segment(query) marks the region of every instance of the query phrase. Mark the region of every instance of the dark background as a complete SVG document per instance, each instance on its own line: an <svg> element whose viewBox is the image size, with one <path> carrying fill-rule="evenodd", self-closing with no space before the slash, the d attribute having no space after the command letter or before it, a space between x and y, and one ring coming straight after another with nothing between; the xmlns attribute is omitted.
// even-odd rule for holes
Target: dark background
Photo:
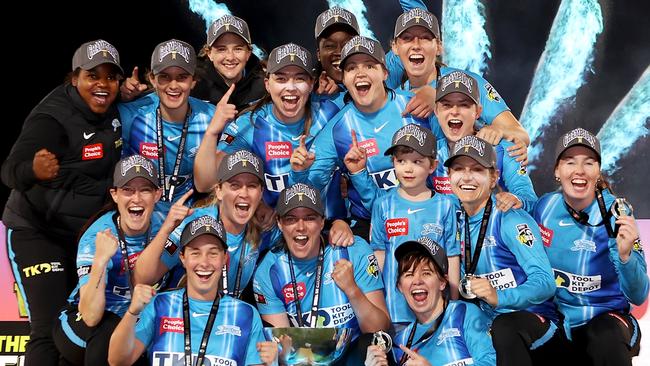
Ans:
<svg viewBox="0 0 650 366"><path fill-rule="evenodd" d="M43 3L22 1L11 5L12 12L5 12L5 17L14 17L22 25L8 29L4 21L4 74L10 78L4 81L3 143L0 148L0 158L4 160L17 136L27 114L44 96L62 81L71 68L72 54L81 43L99 38L105 39L118 47L124 68L128 73L137 64L143 69L149 64L151 52L157 43L172 38L185 39L198 49L205 41L205 25L202 19L188 10L186 0L111 0L105 1L60 1ZM619 102L638 79L650 62L650 3L646 0L610 1L600 0L604 18L604 30L598 40L592 74L587 77L587 84L580 88L573 105L567 105L559 119L546 130L543 139L545 146L553 146L560 133L580 125L596 133ZM548 34L560 2L556 0L503 1L486 1L487 28L490 37L492 55L486 77L500 91L517 118L521 112L539 57L543 51ZM308 1L302 0L230 0L225 2L233 13L248 21L254 43L267 50L280 44L292 41L314 50L313 28L316 16L328 6L325 0ZM627 197L634 205L638 217L650 218L650 197L646 192L650 170L650 148L648 136L637 141L632 151L620 161L621 169L612 177L617 193ZM398 0L365 0L370 26L385 46L400 12ZM538 195L553 190L555 185L552 179L552 149L547 148L538 163L541 167L532 173ZM424 0L436 15L441 15L441 1ZM0 207L4 206L9 191L4 185L0 189Z"/></svg>

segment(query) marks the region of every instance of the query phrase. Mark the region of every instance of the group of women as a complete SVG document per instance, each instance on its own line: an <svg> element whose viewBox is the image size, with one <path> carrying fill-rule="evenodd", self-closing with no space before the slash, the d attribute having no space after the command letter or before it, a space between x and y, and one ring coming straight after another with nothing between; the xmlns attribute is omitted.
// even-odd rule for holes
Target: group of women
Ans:
<svg viewBox="0 0 650 366"><path fill-rule="evenodd" d="M3 214L11 262L30 311L31 336L26 355L28 364L161 363L168 360L203 363L271 364L285 360L288 347L264 338L261 321L274 326L335 326L355 329L354 344L342 363L374 365L490 365L565 364L628 365L639 350L640 329L629 309L646 301L649 285L641 242L630 204L615 195L602 173L600 144L594 135L580 128L565 133L557 144L554 173L559 189L538 199L525 168L528 136L494 88L483 77L440 64L442 45L437 17L420 7L408 8L398 17L389 54L375 39L361 36L353 13L337 7L321 12L316 23L317 54L290 42L272 50L264 68L253 54L247 22L229 15L212 22L199 60L192 46L174 38L155 47L147 80L153 92L133 74L125 80L117 50L103 39L84 44L75 52L71 77L34 108L2 169L2 181L13 190ZM454 203L451 243L438 243L419 234L441 229L433 226L411 227L380 265L368 242L379 191L400 185L389 151L394 134L410 123L430 130L436 141L437 162L431 165L430 197L447 194ZM413 315L405 322L390 321L385 296L394 285ZM395 343L391 351L383 341L369 347L361 333L388 332ZM352 149L366 163L362 170L351 171L346 161ZM378 275L386 259L397 263L390 277ZM28 270L45 263L52 271L40 273ZM158 291L180 285L180 290Z"/></svg>

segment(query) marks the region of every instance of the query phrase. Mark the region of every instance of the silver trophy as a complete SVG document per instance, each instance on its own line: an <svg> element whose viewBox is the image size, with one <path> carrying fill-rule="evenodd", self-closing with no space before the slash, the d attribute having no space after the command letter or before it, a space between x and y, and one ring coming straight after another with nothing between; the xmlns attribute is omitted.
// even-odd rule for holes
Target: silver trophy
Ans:
<svg viewBox="0 0 650 366"><path fill-rule="evenodd" d="M373 334L372 344L377 346L385 353L391 352L390 351L392 347L392 339L389 334L386 333L382 331L378 331Z"/></svg>
<svg viewBox="0 0 650 366"><path fill-rule="evenodd" d="M615 201L611 207L611 212L613 216L617 219L621 216L633 216L633 206L624 198L620 197L615 199Z"/></svg>
<svg viewBox="0 0 650 366"><path fill-rule="evenodd" d="M336 361L343 355L352 339L353 330L349 328L304 328L292 327L290 328L265 328L264 331L267 339L272 339L279 343L281 347L281 352L279 357L280 365L329 365Z"/></svg>
<svg viewBox="0 0 650 366"><path fill-rule="evenodd" d="M475 276L470 274L466 274L464 278L460 281L459 288L459 292L461 296L467 299L473 299L477 297L477 295L472 292L471 289L471 280L476 277Z"/></svg>

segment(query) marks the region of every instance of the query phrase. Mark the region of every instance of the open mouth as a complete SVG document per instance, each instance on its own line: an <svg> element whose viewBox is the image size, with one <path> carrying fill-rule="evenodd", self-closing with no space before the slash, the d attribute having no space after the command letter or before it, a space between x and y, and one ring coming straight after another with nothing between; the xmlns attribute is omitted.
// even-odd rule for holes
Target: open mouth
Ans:
<svg viewBox="0 0 650 366"><path fill-rule="evenodd" d="M464 184L460 186L460 187L462 191L475 191L477 188L478 187L474 185Z"/></svg>
<svg viewBox="0 0 650 366"><path fill-rule="evenodd" d="M138 218L142 217L145 211L144 207L136 206L128 208L128 212L130 216Z"/></svg>
<svg viewBox="0 0 650 366"><path fill-rule="evenodd" d="M194 271L194 272L201 281L204 282L208 281L210 278L214 273L214 271L202 271L196 270L198 271Z"/></svg>
<svg viewBox="0 0 650 366"><path fill-rule="evenodd" d="M428 291L427 291L423 289L418 289L411 291L411 295L416 302L421 302L425 301L428 297Z"/></svg>
<svg viewBox="0 0 650 366"><path fill-rule="evenodd" d="M341 60L339 59L337 60L335 60L331 62L331 65L337 70L341 70L340 67Z"/></svg>
<svg viewBox="0 0 650 366"><path fill-rule="evenodd" d="M297 235L294 237L294 241L298 246L303 247L307 245L308 241L308 236L304 235Z"/></svg>
<svg viewBox="0 0 650 366"><path fill-rule="evenodd" d="M461 120L457 119L453 119L448 121L448 125L450 129L454 130L458 130L462 128L463 124L463 123Z"/></svg>
<svg viewBox="0 0 650 366"><path fill-rule="evenodd" d="M284 95L286 96L281 96L281 100L285 106L292 108L296 106L298 103L299 97L296 95Z"/></svg>
<svg viewBox="0 0 650 366"><path fill-rule="evenodd" d="M355 87L360 96L364 96L367 95L371 86L371 84L370 83L366 81L361 81L363 82L357 82L355 85Z"/></svg>
<svg viewBox="0 0 650 366"><path fill-rule="evenodd" d="M422 65L424 63L425 59L425 58L423 55L419 54L414 54L409 56L409 62L416 66Z"/></svg>
<svg viewBox="0 0 650 366"><path fill-rule="evenodd" d="M92 92L93 100L94 98L95 103L100 104L100 105L107 104L108 100L109 93L104 91L95 91L97 92Z"/></svg>
<svg viewBox="0 0 650 366"><path fill-rule="evenodd" d="M235 209L238 216L248 216L250 209L250 204L246 203L236 203L235 205Z"/></svg>
<svg viewBox="0 0 650 366"><path fill-rule="evenodd" d="M579 178L575 178L571 180L572 185L576 188L579 189L583 189L587 187L587 180Z"/></svg>

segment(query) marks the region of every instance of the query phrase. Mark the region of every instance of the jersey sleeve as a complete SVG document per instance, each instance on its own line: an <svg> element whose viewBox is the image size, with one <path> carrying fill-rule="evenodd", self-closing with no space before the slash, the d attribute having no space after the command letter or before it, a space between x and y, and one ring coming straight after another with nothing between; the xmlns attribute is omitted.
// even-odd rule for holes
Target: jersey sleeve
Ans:
<svg viewBox="0 0 650 366"><path fill-rule="evenodd" d="M261 315L286 313L286 309L282 300L283 299L278 298L273 288L270 267L278 258L270 252L266 256L255 272L253 287L258 310Z"/></svg>
<svg viewBox="0 0 650 366"><path fill-rule="evenodd" d="M242 149L251 150L254 129L249 112L237 118L236 120L229 123L224 130L218 143L217 149L226 153L229 154Z"/></svg>
<svg viewBox="0 0 650 366"><path fill-rule="evenodd" d="M403 12L407 12L415 8L420 8L426 10L428 10L426 6L423 1L419 0L399 0L399 2Z"/></svg>
<svg viewBox="0 0 650 366"><path fill-rule="evenodd" d="M383 206L381 200L377 200L377 204L372 208L371 221L371 225L370 246L372 250L386 251L389 244L388 238L385 227L385 222L384 211Z"/></svg>
<svg viewBox="0 0 650 366"><path fill-rule="evenodd" d="M641 305L648 297L649 285L649 281L647 273L647 265L645 259L642 245L640 241L634 244L627 262L623 263L620 258L616 241L613 237L609 242L610 257L618 274L619 282L621 290L627 299L632 303L636 305ZM611 223L613 226L614 217Z"/></svg>
<svg viewBox="0 0 650 366"><path fill-rule="evenodd" d="M373 211L373 206L377 199L378 198L385 195L386 191L379 189L370 176L366 168L354 174L349 174L350 181L358 193L364 208L369 211Z"/></svg>
<svg viewBox="0 0 650 366"><path fill-rule="evenodd" d="M538 198L529 175L525 166L521 166L521 164L515 160L515 158L509 155L506 149L510 146L515 145L510 142L501 140L503 141L499 147L503 156L502 159L502 170L500 173L507 191L513 194L522 201L523 209L529 213L533 213L533 208Z"/></svg>
<svg viewBox="0 0 650 366"><path fill-rule="evenodd" d="M464 323L464 330L465 342L472 357L475 366L492 366L496 364L496 352L493 347L489 329L490 320L484 312L472 304L465 304L466 308L466 313Z"/></svg>
<svg viewBox="0 0 650 366"><path fill-rule="evenodd" d="M252 327L250 335L248 342L246 353L245 365L259 365L263 363L257 350L257 342L263 342L266 340L264 336L263 331L261 319L259 313L252 307L252 314L253 318L252 323Z"/></svg>
<svg viewBox="0 0 650 366"><path fill-rule="evenodd" d="M443 238L444 242L443 244L448 257L460 255L460 243L458 233L458 217L456 208L453 202L448 196L444 196L445 199L447 199L448 206L447 213L444 219L444 231Z"/></svg>
<svg viewBox="0 0 650 366"><path fill-rule="evenodd" d="M483 108L483 110L479 119L479 125L482 123L488 125L490 125L498 115L505 111L509 111L510 110L506 103L495 88L485 79L482 76L472 72L465 71L477 80L480 94L480 102Z"/></svg>
<svg viewBox="0 0 650 366"><path fill-rule="evenodd" d="M141 312L140 317L138 321L135 326L135 338L141 342L142 342L145 348L149 348L150 345L153 340L155 333L155 304L157 297L157 295L144 308Z"/></svg>
<svg viewBox="0 0 650 366"><path fill-rule="evenodd" d="M96 230L90 230L92 226L87 230L86 230L79 241L77 255L77 272L79 279L79 287L85 285L89 280L93 259L95 255L95 246Z"/></svg>
<svg viewBox="0 0 650 366"><path fill-rule="evenodd" d="M349 247L354 271L355 281L358 286L364 294L383 289L384 287L379 268L378 261L367 242L356 235L353 246Z"/></svg>
<svg viewBox="0 0 650 366"><path fill-rule="evenodd" d="M503 214L501 225L501 238L516 258L519 264L526 274L527 278L524 283L513 288L497 290L498 302L498 308L505 308L519 310L541 303L554 295L556 286L554 281L550 264L543 247L539 227L525 211L520 210L510 210Z"/></svg>

